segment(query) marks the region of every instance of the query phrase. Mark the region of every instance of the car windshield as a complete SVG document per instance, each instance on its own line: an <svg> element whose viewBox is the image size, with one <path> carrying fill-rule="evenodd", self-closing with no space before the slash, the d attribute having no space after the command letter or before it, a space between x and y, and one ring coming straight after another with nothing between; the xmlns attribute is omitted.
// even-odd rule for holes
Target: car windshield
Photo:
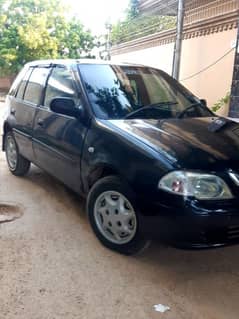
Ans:
<svg viewBox="0 0 239 319"><path fill-rule="evenodd" d="M150 67L100 64L81 64L79 67L88 96L95 114L98 118L105 119L145 118L158 119L171 118L175 118L181 115L188 117L202 117L213 115L206 107L201 104L199 99L194 96L180 84L164 72Z"/></svg>

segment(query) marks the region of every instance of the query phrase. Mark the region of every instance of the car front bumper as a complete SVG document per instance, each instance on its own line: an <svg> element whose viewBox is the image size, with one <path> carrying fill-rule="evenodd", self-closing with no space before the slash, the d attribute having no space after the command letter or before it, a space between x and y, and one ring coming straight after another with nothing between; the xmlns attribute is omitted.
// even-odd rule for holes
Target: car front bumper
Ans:
<svg viewBox="0 0 239 319"><path fill-rule="evenodd" d="M143 209L139 217L139 222L140 230L146 237L153 238L159 238L175 246L183 248L206 248L226 245L230 244L239 243L239 202L235 200L227 201L208 202L202 203L195 200L187 200L180 203L173 204L174 202L170 200L171 205L167 205L164 203L148 203L147 208L146 205L142 205Z"/></svg>

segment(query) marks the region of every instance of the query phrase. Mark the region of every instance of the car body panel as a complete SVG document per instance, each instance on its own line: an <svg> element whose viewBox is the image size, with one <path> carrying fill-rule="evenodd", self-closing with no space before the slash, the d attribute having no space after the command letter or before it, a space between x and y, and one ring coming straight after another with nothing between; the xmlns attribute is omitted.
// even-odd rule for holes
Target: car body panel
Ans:
<svg viewBox="0 0 239 319"><path fill-rule="evenodd" d="M9 122L13 129L14 134L17 144L22 155L31 161L33 160L32 138L33 130L32 132L36 108L37 107L29 103L24 103L19 99L12 97L7 97L7 104L10 105L10 117Z"/></svg>
<svg viewBox="0 0 239 319"><path fill-rule="evenodd" d="M34 123L33 138L33 146L35 163L48 172L58 178L74 190L81 193L82 192L81 185L81 178L80 169L82 149L85 136L88 129L81 121L75 118L54 113L49 110L39 107L37 111ZM39 121L41 121L41 125L39 125Z"/></svg>
<svg viewBox="0 0 239 319"><path fill-rule="evenodd" d="M155 150L166 157L172 163L176 164L178 168L197 169L201 170L206 169L213 170L227 167L238 168L239 158L239 128L238 124L232 121L228 121L226 126L214 133L209 130L210 124L214 122L216 118L193 118L191 119L148 120L110 120L112 125L144 142L145 144L149 145Z"/></svg>

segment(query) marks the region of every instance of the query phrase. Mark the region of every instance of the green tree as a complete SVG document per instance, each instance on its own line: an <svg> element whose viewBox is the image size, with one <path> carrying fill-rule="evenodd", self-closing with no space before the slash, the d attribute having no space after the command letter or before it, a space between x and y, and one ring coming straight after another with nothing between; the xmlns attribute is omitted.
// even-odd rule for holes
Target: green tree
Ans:
<svg viewBox="0 0 239 319"><path fill-rule="evenodd" d="M67 7L62 5L61 0L0 0L0 75L16 73L26 62L37 59L57 58L66 57L75 58L83 55L90 56L90 52L93 47L94 38L89 31L85 31L83 26L77 18L71 19L67 18L69 11Z"/></svg>
<svg viewBox="0 0 239 319"><path fill-rule="evenodd" d="M73 18L66 26L62 33L61 40L58 47L58 54L61 56L66 56L70 58L78 58L79 56L90 57L92 57L90 53L94 46L94 38L91 34L90 32L85 32L82 24L75 18Z"/></svg>

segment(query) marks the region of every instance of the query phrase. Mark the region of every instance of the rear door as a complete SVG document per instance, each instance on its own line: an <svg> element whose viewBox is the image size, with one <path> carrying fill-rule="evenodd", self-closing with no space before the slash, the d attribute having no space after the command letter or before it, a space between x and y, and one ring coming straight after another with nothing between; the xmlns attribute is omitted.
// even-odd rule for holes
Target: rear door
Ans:
<svg viewBox="0 0 239 319"><path fill-rule="evenodd" d="M36 109L40 102L42 97L43 89L46 80L50 69L44 67L42 68L37 68L29 67L22 80L19 84L17 91L14 98L13 96L9 98L10 110L10 115L14 120L15 123L13 129L14 135L16 139L19 150L22 155L28 159L32 161L33 157L32 141L33 125Z"/></svg>
<svg viewBox="0 0 239 319"><path fill-rule="evenodd" d="M56 97L68 97L74 99L76 105L82 105L81 97L81 93L75 81L73 74L69 68L60 65L53 67L46 86L44 101L37 110L34 125L34 130L33 147L37 165L41 167L76 191L81 192L80 168L82 147L85 135L87 131L87 125L82 121L73 117L59 114L52 112L49 107L52 99Z"/></svg>

